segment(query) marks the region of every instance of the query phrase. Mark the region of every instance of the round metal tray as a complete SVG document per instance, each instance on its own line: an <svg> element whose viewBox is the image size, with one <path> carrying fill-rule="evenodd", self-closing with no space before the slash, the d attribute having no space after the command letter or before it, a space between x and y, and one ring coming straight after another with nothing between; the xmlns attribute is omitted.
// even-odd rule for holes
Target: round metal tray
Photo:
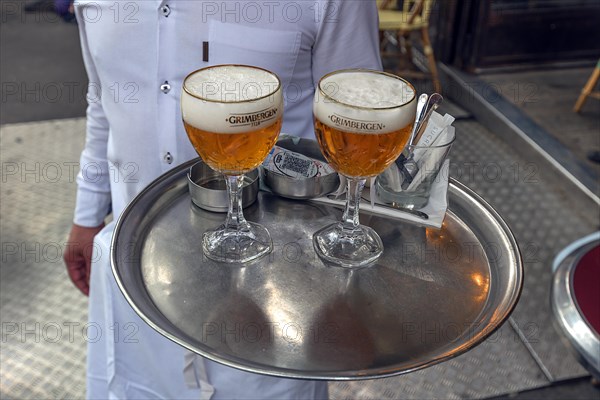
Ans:
<svg viewBox="0 0 600 400"><path fill-rule="evenodd" d="M554 273L551 291L551 307L555 317L555 323L566 338L564 343L573 350L574 355L580 363L598 379L600 379L600 336L594 331L581 312L577 303L573 282L575 271L580 260L592 249L600 244L600 240L594 238L590 235L589 241L574 249L562 259Z"/></svg>
<svg viewBox="0 0 600 400"><path fill-rule="evenodd" d="M223 223L225 215L204 211L193 205L188 194L186 174L193 160L163 175L146 188L124 211L115 228L112 246L112 268L117 281L127 300L142 319L163 335L190 350L215 361L251 372L286 377L338 380L383 377L414 371L457 356L479 344L506 320L519 299L523 278L522 262L516 241L506 224L486 202L460 183L452 181L449 188L449 209L441 230L426 228L370 213L368 205L361 212L361 222L374 228L381 236L385 247L384 254L374 266L356 270L327 266L314 254L311 235L324 225L340 219L341 209L313 202L288 200L262 191L255 204L244 211L248 220L260 222L271 231L275 249L271 255L253 264L242 266L219 264L203 257L200 243L203 231Z"/></svg>

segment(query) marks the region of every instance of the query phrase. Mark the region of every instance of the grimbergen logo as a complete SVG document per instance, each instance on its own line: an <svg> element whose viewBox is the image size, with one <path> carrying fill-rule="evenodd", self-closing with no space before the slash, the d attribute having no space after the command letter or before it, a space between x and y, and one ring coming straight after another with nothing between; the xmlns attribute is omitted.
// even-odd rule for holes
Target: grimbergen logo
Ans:
<svg viewBox="0 0 600 400"><path fill-rule="evenodd" d="M233 126L237 127L240 126L259 126L261 123L277 118L278 108L272 108L250 113L232 114L225 120Z"/></svg>
<svg viewBox="0 0 600 400"><path fill-rule="evenodd" d="M371 131L371 132L383 130L386 126L384 124L376 121L368 121L352 119L345 117L340 116L336 114L328 115L328 117L332 123L341 128L350 128L356 130L367 131Z"/></svg>

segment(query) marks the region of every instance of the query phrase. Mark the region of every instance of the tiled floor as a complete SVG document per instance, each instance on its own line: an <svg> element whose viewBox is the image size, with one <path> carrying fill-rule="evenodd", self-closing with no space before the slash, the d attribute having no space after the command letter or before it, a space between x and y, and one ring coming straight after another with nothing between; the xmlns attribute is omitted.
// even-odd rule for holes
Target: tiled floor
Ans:
<svg viewBox="0 0 600 400"><path fill-rule="evenodd" d="M0 192L0 233L2 244L0 276L0 312L2 324L0 390L1 397L14 399L81 398L85 390L85 337L95 334L86 330L87 300L70 284L60 254L63 250L72 217L75 189L73 170L84 142L85 123L83 119L75 119L1 126L2 188Z"/></svg>
<svg viewBox="0 0 600 400"><path fill-rule="evenodd" d="M522 111L544 129L577 155L578 159L583 161L587 167L600 174L600 163L590 161L586 158L590 152L600 151L600 101L589 97L580 113L574 113L572 109L583 87L591 74L593 67L583 68L562 69L559 74L556 70L539 70L486 75L479 76L498 91L503 97L519 107ZM487 99L493 104L494 98Z"/></svg>

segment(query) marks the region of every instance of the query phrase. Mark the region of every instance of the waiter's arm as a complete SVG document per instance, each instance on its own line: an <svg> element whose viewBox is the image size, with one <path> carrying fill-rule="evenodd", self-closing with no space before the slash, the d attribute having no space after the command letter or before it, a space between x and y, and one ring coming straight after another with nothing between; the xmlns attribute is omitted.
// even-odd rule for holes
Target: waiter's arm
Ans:
<svg viewBox="0 0 600 400"><path fill-rule="evenodd" d="M107 156L109 125L102 106L101 97L101 81L98 75L89 49L86 31L85 18L82 18L82 10L76 8L83 57L89 81L88 90L88 100L86 134L86 143L80 159L80 171L77 177L78 188L74 221L63 256L70 278L78 289L88 296L89 292L89 283L93 242L94 236L104 227L104 220L111 208L110 179Z"/></svg>

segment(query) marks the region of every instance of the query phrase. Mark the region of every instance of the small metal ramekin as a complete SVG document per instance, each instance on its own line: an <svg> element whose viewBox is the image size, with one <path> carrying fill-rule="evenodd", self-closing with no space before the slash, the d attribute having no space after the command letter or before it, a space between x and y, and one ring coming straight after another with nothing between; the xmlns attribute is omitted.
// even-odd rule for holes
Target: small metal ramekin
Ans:
<svg viewBox="0 0 600 400"><path fill-rule="evenodd" d="M227 212L229 201L226 187L226 183L223 175L213 170L206 164L202 160L191 166L188 175L188 185L191 198L194 204L203 209L214 212ZM258 169L245 174L244 179L244 185L242 189L242 203L244 208L253 204L256 200L259 188L259 176Z"/></svg>
<svg viewBox="0 0 600 400"><path fill-rule="evenodd" d="M264 175L264 183L275 193L280 196L293 199L307 199L319 197L332 192L338 188L339 184L339 178L336 172L320 176L308 178L293 178L267 170L266 168L262 168ZM277 140L277 146L309 157L321 161L326 162L318 144L315 140L301 138L285 137Z"/></svg>

